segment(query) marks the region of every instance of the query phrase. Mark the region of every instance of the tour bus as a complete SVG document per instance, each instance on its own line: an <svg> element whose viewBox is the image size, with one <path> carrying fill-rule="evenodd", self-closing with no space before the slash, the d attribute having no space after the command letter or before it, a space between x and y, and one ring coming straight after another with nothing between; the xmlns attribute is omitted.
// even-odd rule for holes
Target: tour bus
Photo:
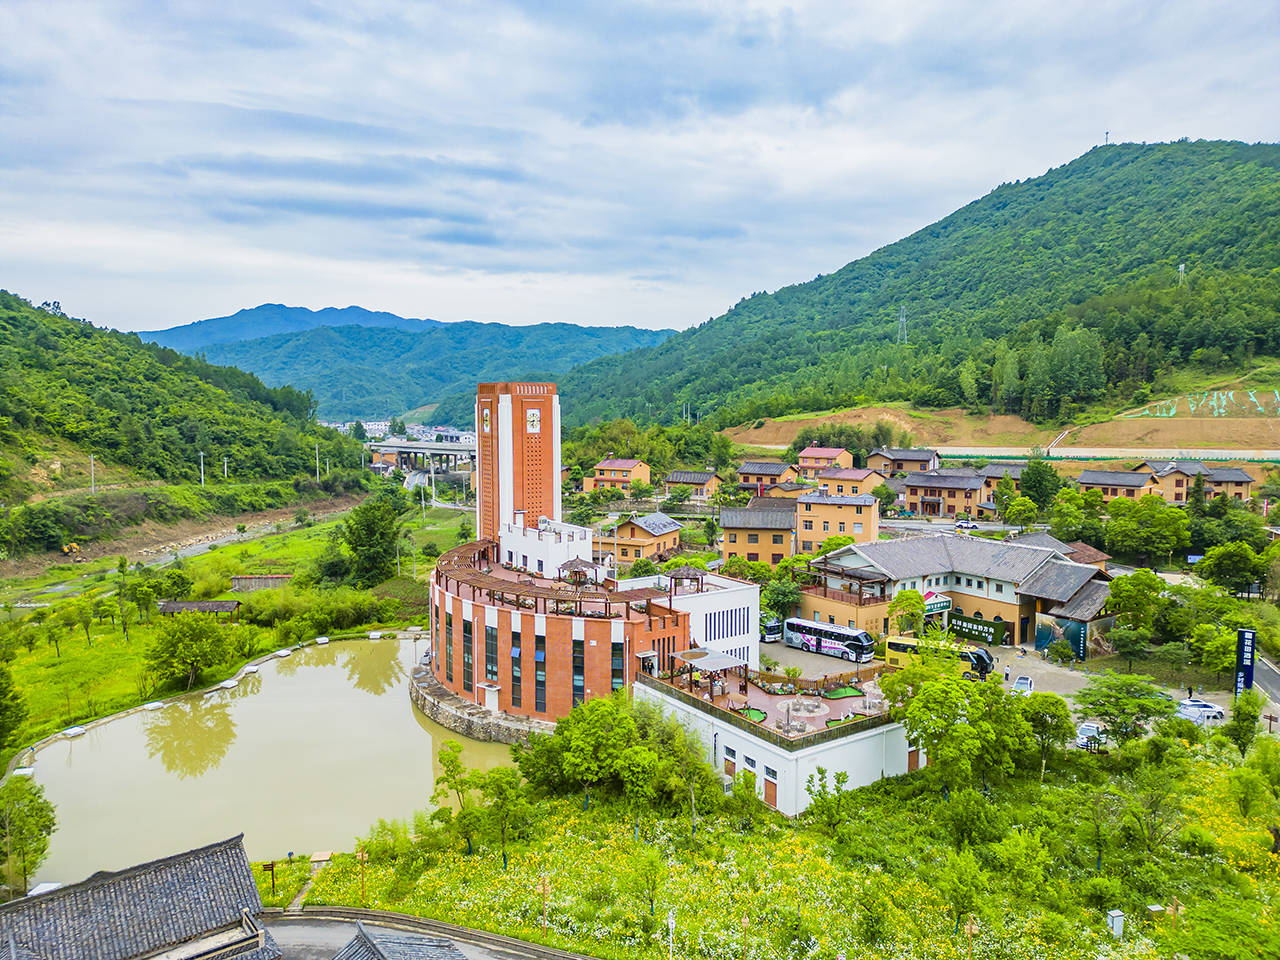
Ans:
<svg viewBox="0 0 1280 960"><path fill-rule="evenodd" d="M939 655L949 657L953 656L964 664L963 678L968 679L983 680L995 667L994 657L985 649L971 645L949 644L945 647L932 642L925 647ZM905 667L914 662L920 655L919 649L921 642L918 638L899 636L886 637L886 663L895 667Z"/></svg>
<svg viewBox="0 0 1280 960"><path fill-rule="evenodd" d="M774 618L770 618L767 620L763 620L761 626L761 643L773 643L781 641L783 632L783 623L780 619Z"/></svg>
<svg viewBox="0 0 1280 960"><path fill-rule="evenodd" d="M790 618L783 624L783 639L786 645L842 658L852 662L870 662L874 655L874 641L866 631L832 624L824 624L798 618Z"/></svg>

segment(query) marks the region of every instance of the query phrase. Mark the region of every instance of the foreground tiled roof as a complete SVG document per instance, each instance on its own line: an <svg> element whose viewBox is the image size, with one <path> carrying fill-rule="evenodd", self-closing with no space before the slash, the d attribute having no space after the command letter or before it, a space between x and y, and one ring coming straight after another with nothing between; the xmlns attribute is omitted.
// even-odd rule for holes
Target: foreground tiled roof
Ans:
<svg viewBox="0 0 1280 960"><path fill-rule="evenodd" d="M405 932L366 927L358 920L356 935L335 955L334 960L465 960L465 955L446 939L421 936Z"/></svg>
<svg viewBox="0 0 1280 960"><path fill-rule="evenodd" d="M868 468L854 468L834 467L823 471L817 476L821 480L843 480L860 481L877 472Z"/></svg>
<svg viewBox="0 0 1280 960"><path fill-rule="evenodd" d="M799 453L799 457L820 458L833 458L846 452L844 448L827 447L815 446L807 447Z"/></svg>
<svg viewBox="0 0 1280 960"><path fill-rule="evenodd" d="M1066 551L1068 558L1078 563L1094 563L1111 559L1110 555L1082 541L1076 541L1066 545Z"/></svg>
<svg viewBox="0 0 1280 960"><path fill-rule="evenodd" d="M1065 602L1074 596L1084 584L1098 576L1104 576L1093 566L1062 560L1053 559L1042 565L1020 585L1019 592L1026 595L1058 602Z"/></svg>
<svg viewBox="0 0 1280 960"><path fill-rule="evenodd" d="M1208 477L1213 482L1254 482L1255 478L1248 474L1243 468L1229 467L1214 468L1209 471Z"/></svg>
<svg viewBox="0 0 1280 960"><path fill-rule="evenodd" d="M1006 542L1016 543L1021 545L1042 547L1057 551L1066 555L1070 549L1068 544L1055 538L1045 531L1031 531L1006 538Z"/></svg>
<svg viewBox="0 0 1280 960"><path fill-rule="evenodd" d="M1109 586L1102 581L1093 580L1084 584L1079 591L1067 600L1050 608L1050 615L1086 622L1097 616L1103 609L1109 598Z"/></svg>
<svg viewBox="0 0 1280 960"><path fill-rule="evenodd" d="M878 504L878 499L870 494L844 495L830 495L819 492L804 494L797 498L799 503L814 505L836 505L869 506Z"/></svg>
<svg viewBox="0 0 1280 960"><path fill-rule="evenodd" d="M986 465L978 471L981 476L998 480L1002 478L1006 473L1015 481L1020 480L1023 471L1027 464L1023 461L996 461Z"/></svg>
<svg viewBox="0 0 1280 960"><path fill-rule="evenodd" d="M980 490L984 485L984 479L972 473L963 474L953 473L929 472L925 473L910 474L906 479L907 486L931 489Z"/></svg>
<svg viewBox="0 0 1280 960"><path fill-rule="evenodd" d="M225 930L230 932L242 926L245 911L252 918L263 906L242 843L242 835L224 841L115 872L100 872L81 882L0 905L0 957L4 957L10 942L40 960L128 960L152 956L163 950ZM268 933L262 931L262 945L236 954L237 960L277 960L281 955Z"/></svg>
<svg viewBox="0 0 1280 960"><path fill-rule="evenodd" d="M780 476L793 466L789 464L772 461L746 461L738 469L739 474L746 474L771 476Z"/></svg>
<svg viewBox="0 0 1280 960"><path fill-rule="evenodd" d="M976 537L938 534L926 536L877 541L859 545L850 545L834 552L829 559L858 554L869 560L893 579L899 580L942 573L957 572L1020 583L1056 553L1050 549Z"/></svg>

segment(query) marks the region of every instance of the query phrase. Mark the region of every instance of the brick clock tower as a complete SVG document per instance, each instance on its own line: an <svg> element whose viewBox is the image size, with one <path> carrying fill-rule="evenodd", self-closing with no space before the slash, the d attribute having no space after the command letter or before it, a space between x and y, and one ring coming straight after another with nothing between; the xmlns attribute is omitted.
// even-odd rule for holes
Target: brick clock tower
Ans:
<svg viewBox="0 0 1280 960"><path fill-rule="evenodd" d="M498 541L503 523L536 528L541 516L557 521L561 519L560 494L561 451L559 402L555 383L479 383L476 402L477 472L477 538Z"/></svg>

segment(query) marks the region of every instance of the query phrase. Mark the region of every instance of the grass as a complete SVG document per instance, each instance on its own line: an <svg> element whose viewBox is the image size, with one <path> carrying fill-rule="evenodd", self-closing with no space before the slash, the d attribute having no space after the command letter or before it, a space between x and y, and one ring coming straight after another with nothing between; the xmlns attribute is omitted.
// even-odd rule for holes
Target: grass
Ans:
<svg viewBox="0 0 1280 960"><path fill-rule="evenodd" d="M252 863L251 867L264 907L287 907L297 895L311 874L311 864L306 854L289 860L264 861ZM272 892L273 884L272 872L265 867L274 862L274 881L275 893Z"/></svg>
<svg viewBox="0 0 1280 960"><path fill-rule="evenodd" d="M1217 673L1197 665L1176 665L1150 660L1134 660L1131 671L1127 660L1117 655L1105 656L1088 660L1089 670L1097 672L1108 668L1119 673L1145 674L1152 677L1161 685L1175 689L1193 686L1207 690L1222 690L1228 684L1229 676L1228 672Z"/></svg>

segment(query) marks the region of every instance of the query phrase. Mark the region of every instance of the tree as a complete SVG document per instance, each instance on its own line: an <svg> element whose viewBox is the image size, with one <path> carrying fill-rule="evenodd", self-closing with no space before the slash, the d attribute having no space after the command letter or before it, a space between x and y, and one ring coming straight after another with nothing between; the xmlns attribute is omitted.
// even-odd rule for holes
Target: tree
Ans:
<svg viewBox="0 0 1280 960"><path fill-rule="evenodd" d="M1031 499L1039 509L1045 509L1050 505L1058 491L1063 485L1063 481L1059 474L1041 457L1034 455L1023 469L1020 480L1021 496Z"/></svg>
<svg viewBox="0 0 1280 960"><path fill-rule="evenodd" d="M1248 544L1241 542L1234 542L1211 548L1196 565L1196 572L1206 579L1223 587L1237 596L1251 589L1254 583L1261 579L1265 569L1262 561Z"/></svg>
<svg viewBox="0 0 1280 960"><path fill-rule="evenodd" d="M1148 494L1136 500L1117 498L1107 504L1109 520L1106 526L1106 541L1108 549L1114 553L1149 560L1156 557L1170 557L1174 551L1187 546L1190 542L1187 515L1182 508L1169 505L1159 496Z"/></svg>
<svg viewBox="0 0 1280 960"><path fill-rule="evenodd" d="M1131 574L1115 577L1111 582L1108 609L1116 615L1116 625L1134 629L1151 630L1156 614L1165 603L1162 596L1165 586L1164 582L1149 569L1141 568Z"/></svg>
<svg viewBox="0 0 1280 960"><path fill-rule="evenodd" d="M837 771L829 784L827 767L819 765L814 773L807 778L806 789L810 801L806 813L811 818L821 823L828 834L835 837L839 828L853 814L854 794L848 787L849 775L847 771Z"/></svg>
<svg viewBox="0 0 1280 960"><path fill-rule="evenodd" d="M656 899L667 874L666 866L657 850L649 846L637 856L632 876L635 887L648 902L650 916L654 915Z"/></svg>
<svg viewBox="0 0 1280 960"><path fill-rule="evenodd" d="M615 775L622 752L636 740L636 726L634 720L614 698L598 698L579 705L557 724L557 732L565 737L565 747L562 763L566 777L580 785L584 792L584 801L589 798L590 789Z"/></svg>
<svg viewBox="0 0 1280 960"><path fill-rule="evenodd" d="M1039 508L1033 500L1026 496L1020 496L1010 502L1004 513L1004 519L1008 523L1017 525L1024 529L1036 520L1039 514Z"/></svg>
<svg viewBox="0 0 1280 960"><path fill-rule="evenodd" d="M778 617L784 619L791 615L791 610L800 603L802 598L802 592L795 582L788 578L771 580L763 589L761 593L761 605Z"/></svg>
<svg viewBox="0 0 1280 960"><path fill-rule="evenodd" d="M481 827L484 814L477 806L472 795L482 775L468 769L461 759L462 746L457 740L447 739L442 743L437 755L440 770L431 799L438 806L433 816L455 832L467 844L467 855L471 855L474 849L473 838ZM442 804L452 795L454 804L452 809Z"/></svg>
<svg viewBox="0 0 1280 960"><path fill-rule="evenodd" d="M898 495L887 483L881 483L874 488L871 492L879 502L880 507L880 511L882 515L890 509L896 504Z"/></svg>
<svg viewBox="0 0 1280 960"><path fill-rule="evenodd" d="M719 529L715 519L708 517L703 524L703 533L706 538L708 546L714 550Z"/></svg>
<svg viewBox="0 0 1280 960"><path fill-rule="evenodd" d="M925 601L918 590L907 589L898 591L890 602L886 612L891 621L895 623L900 633L917 632L922 629L925 615Z"/></svg>
<svg viewBox="0 0 1280 960"><path fill-rule="evenodd" d="M134 588L134 601L137 606L140 616L149 623L155 606L155 592L147 583L141 583Z"/></svg>
<svg viewBox="0 0 1280 960"><path fill-rule="evenodd" d="M300 506L295 510L294 517L295 526L304 527L309 526L310 522L310 513L305 506Z"/></svg>
<svg viewBox="0 0 1280 960"><path fill-rule="evenodd" d="M595 518L595 511L589 503L583 502L574 508L568 515L567 521L573 525L588 527L592 525Z"/></svg>
<svg viewBox="0 0 1280 960"><path fill-rule="evenodd" d="M1007 470L997 483L993 493L992 501L999 516L1004 517L1008 507L1018 496L1017 485Z"/></svg>
<svg viewBox="0 0 1280 960"><path fill-rule="evenodd" d="M966 785L973 780L974 764L982 749L982 738L970 721L969 682L949 675L926 683L906 706L902 720L909 742L925 749L930 761L929 767L950 787Z"/></svg>
<svg viewBox="0 0 1280 960"><path fill-rule="evenodd" d="M973 912L987 889L989 881L988 875L981 867L972 850L965 849L958 852L948 851L941 871L934 879L934 887L947 905L957 932L962 921Z"/></svg>
<svg viewBox="0 0 1280 960"><path fill-rule="evenodd" d="M224 632L210 615L193 612L184 612L165 619L160 625L157 635L148 648L146 655L147 669L161 682L186 679L186 689L190 690L202 670L225 660L227 653Z"/></svg>
<svg viewBox="0 0 1280 960"><path fill-rule="evenodd" d="M466 543L471 542L474 538L475 534L473 522L469 516L464 515L461 519L457 536L459 543Z"/></svg>
<svg viewBox="0 0 1280 960"><path fill-rule="evenodd" d="M692 495L692 487L685 484L678 484L669 488L667 497L664 502L664 506L669 504L674 505L679 505L687 503L690 499Z"/></svg>
<svg viewBox="0 0 1280 960"><path fill-rule="evenodd" d="M389 499L375 495L353 508L340 528L342 538L353 555L352 580L357 587L366 588L383 582L391 577L395 568L397 542L401 535L401 525L396 509Z"/></svg>
<svg viewBox="0 0 1280 960"><path fill-rule="evenodd" d="M624 799L633 816L635 839L639 842L640 814L650 807L657 790L657 773L659 766L659 758L648 745L638 743L623 749L618 759L617 772L622 782Z"/></svg>
<svg viewBox="0 0 1280 960"><path fill-rule="evenodd" d="M1116 626L1106 634L1107 641L1117 655L1125 659L1128 673L1132 673L1133 665L1133 660L1142 657L1146 652L1151 638L1148 630Z"/></svg>
<svg viewBox="0 0 1280 960"><path fill-rule="evenodd" d="M507 842L509 836L522 830L531 818L533 808L529 801L527 788L518 769L506 766L496 766L480 776L480 792L485 802L485 815L490 828L499 838L504 872L508 866Z"/></svg>
<svg viewBox="0 0 1280 960"><path fill-rule="evenodd" d="M629 486L629 492L631 497L638 500L644 500L649 499L653 495L655 487L652 483L637 479L632 481Z"/></svg>
<svg viewBox="0 0 1280 960"><path fill-rule="evenodd" d="M1257 691L1250 689L1241 692L1235 699L1232 706L1230 720L1222 726L1222 731L1239 750L1242 758L1246 756L1257 734L1264 704L1263 698Z"/></svg>
<svg viewBox="0 0 1280 960"><path fill-rule="evenodd" d="M1171 715L1174 711L1174 702L1162 696L1152 678L1143 675L1121 674L1107 669L1103 674L1090 676L1084 688L1075 694L1075 702L1082 717L1099 720L1111 737L1122 742L1140 736L1152 720Z"/></svg>
<svg viewBox="0 0 1280 960"><path fill-rule="evenodd" d="M1032 735L1040 751L1040 781L1043 782L1049 751L1056 746L1063 746L1076 735L1070 709L1063 697L1052 693L1037 691L1030 694L1024 702L1021 712L1031 727Z"/></svg>
<svg viewBox="0 0 1280 960"><path fill-rule="evenodd" d="M362 442L368 440L368 434L362 422L356 419L350 429L350 435L352 438Z"/></svg>
<svg viewBox="0 0 1280 960"><path fill-rule="evenodd" d="M50 836L56 828L55 807L45 798L43 786L27 776L9 776L0 787L0 826L5 854L5 872L10 890L26 892L30 875L36 871L47 856Z"/></svg>
<svg viewBox="0 0 1280 960"><path fill-rule="evenodd" d="M166 571L160 582L160 591L165 599L174 600L185 600L190 597L193 581L183 570L175 568Z"/></svg>
<svg viewBox="0 0 1280 960"><path fill-rule="evenodd" d="M28 710L22 690L15 685L11 673L6 665L0 664L0 747L8 746L14 741L20 728L28 716Z"/></svg>

